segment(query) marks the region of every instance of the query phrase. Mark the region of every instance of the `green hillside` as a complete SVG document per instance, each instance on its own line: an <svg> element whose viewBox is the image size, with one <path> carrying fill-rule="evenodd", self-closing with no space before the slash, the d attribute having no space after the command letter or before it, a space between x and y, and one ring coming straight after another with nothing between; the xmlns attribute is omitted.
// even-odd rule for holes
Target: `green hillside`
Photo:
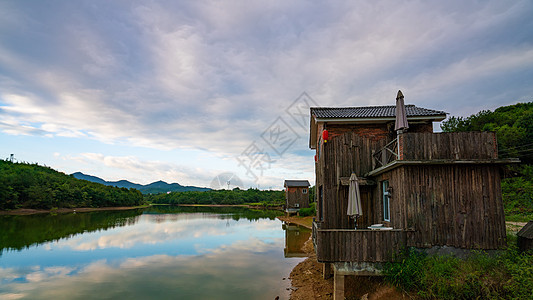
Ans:
<svg viewBox="0 0 533 300"><path fill-rule="evenodd" d="M202 204L206 205L217 204L229 205L250 204L252 203L264 205L281 205L284 203L285 195L283 191L272 191L274 190L263 191L256 189L241 190L237 188L230 190L214 190L203 192L192 191L186 192L174 192L167 194L149 195L145 196L148 202L156 204L172 204L176 205L181 204Z"/></svg>
<svg viewBox="0 0 533 300"><path fill-rule="evenodd" d="M140 191L134 189L130 189L107 186L102 184L77 179L73 177L46 167L35 164L21 163L15 163L8 161L0 160L0 210L23 208L48 209L54 208L95 207L137 206L143 203L143 197Z"/></svg>

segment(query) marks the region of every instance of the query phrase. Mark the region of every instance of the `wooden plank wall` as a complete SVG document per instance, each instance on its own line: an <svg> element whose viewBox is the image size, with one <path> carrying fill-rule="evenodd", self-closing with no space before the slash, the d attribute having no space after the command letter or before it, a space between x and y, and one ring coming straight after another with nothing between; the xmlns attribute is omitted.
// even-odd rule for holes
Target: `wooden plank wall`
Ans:
<svg viewBox="0 0 533 300"><path fill-rule="evenodd" d="M497 159L497 146L494 132L469 132L447 133L411 133L403 133L403 159L408 160L454 159Z"/></svg>
<svg viewBox="0 0 533 300"><path fill-rule="evenodd" d="M410 234L406 245L424 248L436 245L470 249L497 249L505 246L506 236L504 214L501 193L499 168L494 165L451 165L444 165L408 166L400 167L379 176L378 181L388 179L390 185L393 189L390 205L391 215L391 224L394 228L415 229L414 233ZM375 206L379 208L382 220L381 198L379 191L374 198Z"/></svg>
<svg viewBox="0 0 533 300"><path fill-rule="evenodd" d="M317 247L316 248L318 262L380 262L393 261L406 244L406 232L401 230L380 231L376 230L321 230L316 230Z"/></svg>
<svg viewBox="0 0 533 300"><path fill-rule="evenodd" d="M347 207L348 188L339 184L340 177L349 177L354 171L359 177L372 170L372 150L379 149L387 143L387 139L375 140L360 136L352 132L348 132L333 138L324 145L322 145L320 151L322 151L321 158L317 164L317 185L322 185L324 193L324 203L323 207L324 213L324 222L321 224L323 229L334 228L354 229L354 225L352 220L346 215ZM362 187L361 192L363 206L370 207L372 194L371 189ZM367 221L363 217L360 226L366 225Z"/></svg>
<svg viewBox="0 0 533 300"><path fill-rule="evenodd" d="M287 208L295 208L295 204L297 203L299 204L299 208L308 208L309 206L309 191L305 194L302 193L302 188L296 187L289 187L286 191L286 202Z"/></svg>

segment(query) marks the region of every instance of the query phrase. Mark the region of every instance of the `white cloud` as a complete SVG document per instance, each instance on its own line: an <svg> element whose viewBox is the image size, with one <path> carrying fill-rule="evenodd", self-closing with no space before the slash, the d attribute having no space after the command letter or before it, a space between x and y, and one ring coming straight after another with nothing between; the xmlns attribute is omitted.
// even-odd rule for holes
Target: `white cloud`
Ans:
<svg viewBox="0 0 533 300"><path fill-rule="evenodd" d="M42 7L6 5L4 14L18 18L0 18L6 34L1 38L0 61L5 71L0 71L0 130L9 134L37 135L91 139L110 144L125 143L132 146L167 150L200 149L224 157L235 157L261 134L301 92L306 91L321 105L372 105L393 104L397 89L405 91L407 101L426 107L467 114L533 97L533 89L525 78L531 78L533 32L524 29L533 26L530 16L533 8L529 0L504 3L500 1L428 3L423 2L355 1L335 2L276 1L265 3L252 3L245 1L176 3L169 1L85 4L80 11L61 3ZM116 167L121 163L115 159L102 160L106 165ZM292 164L291 169L308 169L312 164ZM308 149L304 142L293 150L299 154ZM148 167L164 175L162 165ZM167 176L187 176L188 172L178 172ZM305 127L299 131L306 140L308 131ZM470 104L459 111L454 108L463 106L466 98ZM121 161L136 164L133 159ZM52 18L59 13L64 18Z"/></svg>

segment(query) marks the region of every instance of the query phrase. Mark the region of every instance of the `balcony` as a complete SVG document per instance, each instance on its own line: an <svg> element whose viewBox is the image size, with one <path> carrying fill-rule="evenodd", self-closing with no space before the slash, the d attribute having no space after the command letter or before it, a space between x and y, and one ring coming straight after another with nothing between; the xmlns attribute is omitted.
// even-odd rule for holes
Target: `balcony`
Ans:
<svg viewBox="0 0 533 300"><path fill-rule="evenodd" d="M434 164L467 163L473 164L480 163L512 163L518 161L514 159L499 160L495 132L459 132L457 133L405 133L401 134L395 139L379 150L373 152L372 167L373 171L369 172L366 176L372 176L384 170L399 164Z"/></svg>
<svg viewBox="0 0 533 300"><path fill-rule="evenodd" d="M394 261L400 251L405 248L407 235L408 231L397 229L390 230L346 229L320 229L319 223L313 222L313 241L315 246L318 262L355 262L359 263L364 262L383 262Z"/></svg>

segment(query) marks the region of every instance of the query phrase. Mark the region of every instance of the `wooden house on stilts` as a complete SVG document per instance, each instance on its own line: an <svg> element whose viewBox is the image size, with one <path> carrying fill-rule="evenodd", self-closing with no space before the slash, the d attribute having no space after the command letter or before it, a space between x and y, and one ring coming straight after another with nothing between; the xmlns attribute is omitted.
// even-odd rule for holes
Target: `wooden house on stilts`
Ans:
<svg viewBox="0 0 533 300"><path fill-rule="evenodd" d="M335 299L343 299L345 275L378 275L381 263L392 261L403 248L414 247L437 252L441 250L462 252L472 249L500 249L506 245L506 234L500 184L500 168L502 164L517 162L517 159L499 159L495 132L433 133L433 122L445 120L446 112L403 104L403 96L400 91L397 98L401 104L389 106L355 107L311 107L310 148L316 150L315 162L317 214L313 227L313 240L318 261L324 263L325 276L333 271L335 278ZM350 177L353 173L357 177L361 210L357 219L347 214ZM404 112L407 122L398 130L394 126L398 124L396 108L404 105Z"/></svg>

